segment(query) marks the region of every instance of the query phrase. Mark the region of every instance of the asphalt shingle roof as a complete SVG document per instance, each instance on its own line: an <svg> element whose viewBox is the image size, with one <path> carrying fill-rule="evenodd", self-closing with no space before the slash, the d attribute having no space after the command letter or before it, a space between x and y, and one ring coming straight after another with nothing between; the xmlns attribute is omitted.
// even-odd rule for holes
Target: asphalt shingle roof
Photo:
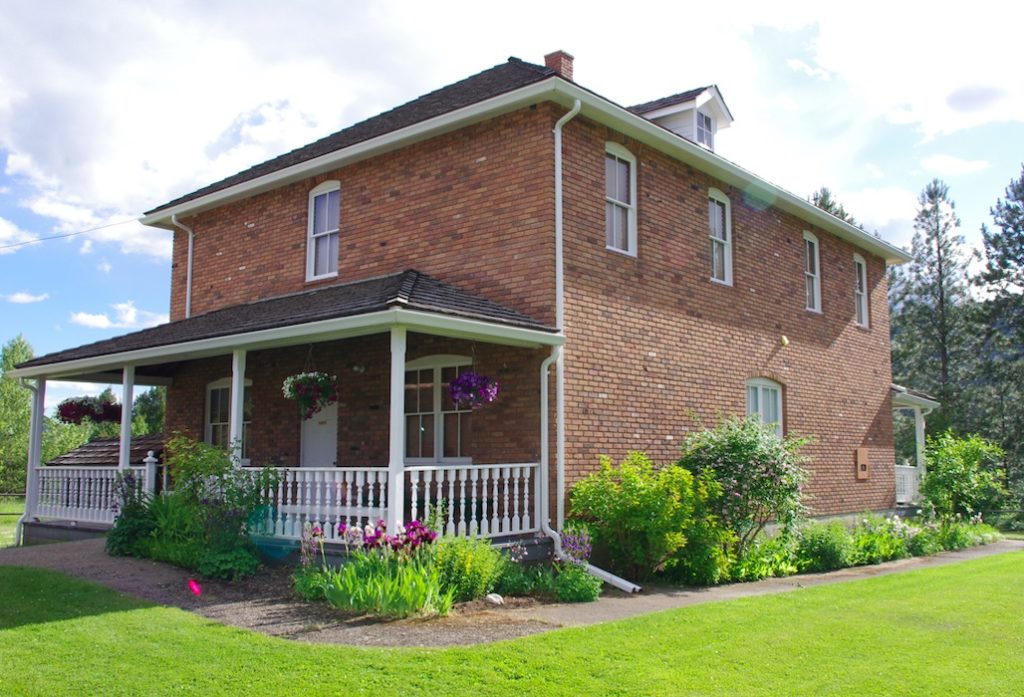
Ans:
<svg viewBox="0 0 1024 697"><path fill-rule="evenodd" d="M703 86L673 95L665 97L629 107L628 110L636 114L641 115L663 108L692 100L712 86Z"/></svg>
<svg viewBox="0 0 1024 697"><path fill-rule="evenodd" d="M439 314L456 316L553 333L555 329L516 311L414 270L272 298L229 307L71 349L45 355L20 364L19 368L52 364L193 341L382 311L395 306Z"/></svg>
<svg viewBox="0 0 1024 697"><path fill-rule="evenodd" d="M109 466L118 464L120 441L119 437L98 439L82 445L69 452L59 456L47 463L51 466ZM161 460L164 447L164 438L162 434L141 436L132 436L130 443L130 464L141 464L149 451L153 451L157 458Z"/></svg>
<svg viewBox="0 0 1024 697"><path fill-rule="evenodd" d="M559 74L555 70L511 57L506 62L425 95L302 147L269 160L171 201L147 212L147 215L277 171L456 110L546 79Z"/></svg>

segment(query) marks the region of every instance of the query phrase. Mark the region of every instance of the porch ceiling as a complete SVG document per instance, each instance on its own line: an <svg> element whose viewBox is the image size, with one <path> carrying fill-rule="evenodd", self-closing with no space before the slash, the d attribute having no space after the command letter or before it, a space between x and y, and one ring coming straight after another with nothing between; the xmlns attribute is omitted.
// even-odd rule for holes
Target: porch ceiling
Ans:
<svg viewBox="0 0 1024 697"><path fill-rule="evenodd" d="M236 349L252 350L323 341L384 332L398 325L414 332L464 338L506 345L534 347L561 344L564 339L557 330L518 312L411 269L401 273L234 306L33 359L8 372L12 377L45 377L51 379L93 379L119 372L122 365L159 366L174 362L228 353ZM151 368L147 370L155 381L165 371Z"/></svg>

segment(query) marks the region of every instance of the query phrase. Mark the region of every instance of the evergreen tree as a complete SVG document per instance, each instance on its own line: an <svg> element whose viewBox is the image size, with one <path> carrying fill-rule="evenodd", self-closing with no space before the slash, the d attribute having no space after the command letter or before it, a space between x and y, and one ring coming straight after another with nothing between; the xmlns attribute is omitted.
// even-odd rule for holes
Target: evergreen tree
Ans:
<svg viewBox="0 0 1024 697"><path fill-rule="evenodd" d="M819 208L852 225L860 227L860 225L853 216L846 211L842 204L835 200L832 193L828 188L823 186L811 195L810 200L813 204Z"/></svg>
<svg viewBox="0 0 1024 697"><path fill-rule="evenodd" d="M913 261L893 273L890 303L894 379L935 395L942 403L941 411L929 420L930 430L942 430L957 423L968 401L960 394L971 371L969 363L977 347L972 345L971 306L962 235L958 234L960 222L946 184L936 178L926 186L919 197L911 250Z"/></svg>

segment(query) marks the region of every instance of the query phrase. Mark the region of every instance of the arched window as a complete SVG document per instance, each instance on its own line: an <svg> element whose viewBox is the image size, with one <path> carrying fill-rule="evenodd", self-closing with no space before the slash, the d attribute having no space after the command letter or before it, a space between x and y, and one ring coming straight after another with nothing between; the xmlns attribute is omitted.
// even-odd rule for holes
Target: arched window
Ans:
<svg viewBox="0 0 1024 697"><path fill-rule="evenodd" d="M307 238L307 280L316 280L337 276L339 251L340 182L332 180L324 182L312 190L309 195L308 227Z"/></svg>
<svg viewBox="0 0 1024 697"><path fill-rule="evenodd" d="M450 398L448 388L452 380L471 368L472 361L470 357L454 355L434 355L406 362L405 394L406 440L405 461L414 463L439 462L472 462L467 450L471 431L471 410L459 408Z"/></svg>
<svg viewBox="0 0 1024 697"><path fill-rule="evenodd" d="M783 413L782 388L780 384L765 378L754 378L746 381L747 397L747 416L759 416L763 423L775 425L777 434L781 437L783 433Z"/></svg>
<svg viewBox="0 0 1024 697"><path fill-rule="evenodd" d="M606 147L605 169L606 181L606 248L632 255L637 254L636 207L636 158L628 149L614 142L607 142Z"/></svg>
<svg viewBox="0 0 1024 697"><path fill-rule="evenodd" d="M708 192L709 220L709 233L711 245L711 279L727 285L732 285L732 242L731 209L730 199L721 191L712 187Z"/></svg>
<svg viewBox="0 0 1024 697"><path fill-rule="evenodd" d="M204 441L212 445L226 449L230 449L230 417L231 395L231 378L224 378L208 384L206 388L206 399L204 429ZM246 379L243 401L242 446L241 456L243 464L248 464L249 428L252 416L251 387L253 381Z"/></svg>

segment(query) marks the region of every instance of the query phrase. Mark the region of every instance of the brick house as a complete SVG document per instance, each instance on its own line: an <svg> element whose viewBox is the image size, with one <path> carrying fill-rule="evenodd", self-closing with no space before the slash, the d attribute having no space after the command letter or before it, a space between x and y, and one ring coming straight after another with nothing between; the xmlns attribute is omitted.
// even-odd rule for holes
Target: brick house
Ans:
<svg viewBox="0 0 1024 697"><path fill-rule="evenodd" d="M733 120L716 86L707 86L627 109L572 82L572 56L556 51L540 66L513 59L149 211L142 222L174 231L170 324L29 360L13 373L36 381L30 463L39 463L40 415L47 378L123 383L129 396L136 385L168 385L167 430L228 446L242 464L278 466L286 472L272 523L277 534L294 537L304 521L385 517L392 526L443 502L449 531L495 537L560 527L568 488L597 465L598 456L645 450L657 461L675 460L684 435L727 414L757 413L783 431L809 435L811 507L819 516L891 508L896 502L886 265L909 260L903 251L810 205L714 153L714 137ZM28 517L106 521L111 472L30 467ZM338 403L305 421L281 392L284 378L310 369L338 376ZM468 369L498 380L498 400L472 411L452 403L445 386ZM125 409L118 467L139 466L130 455L130 409Z"/></svg>

